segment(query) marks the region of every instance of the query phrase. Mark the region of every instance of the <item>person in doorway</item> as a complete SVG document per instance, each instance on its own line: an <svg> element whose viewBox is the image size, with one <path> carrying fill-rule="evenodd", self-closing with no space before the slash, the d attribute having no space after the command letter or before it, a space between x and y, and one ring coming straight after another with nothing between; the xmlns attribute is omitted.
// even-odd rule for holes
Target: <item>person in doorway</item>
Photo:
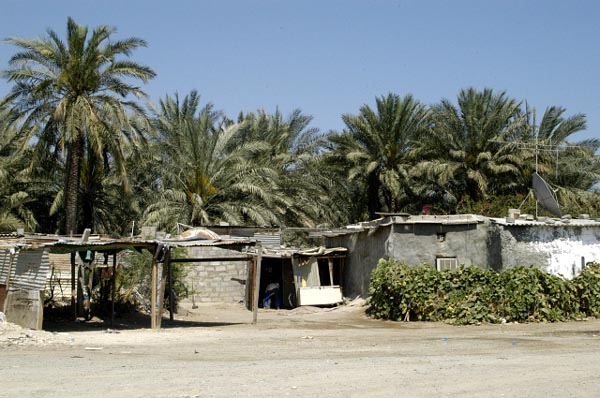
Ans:
<svg viewBox="0 0 600 398"><path fill-rule="evenodd" d="M265 290L265 293L263 301L263 308L271 308L271 303L272 299L274 300L275 308L279 310L281 306L280 287L279 283L274 282L268 284Z"/></svg>

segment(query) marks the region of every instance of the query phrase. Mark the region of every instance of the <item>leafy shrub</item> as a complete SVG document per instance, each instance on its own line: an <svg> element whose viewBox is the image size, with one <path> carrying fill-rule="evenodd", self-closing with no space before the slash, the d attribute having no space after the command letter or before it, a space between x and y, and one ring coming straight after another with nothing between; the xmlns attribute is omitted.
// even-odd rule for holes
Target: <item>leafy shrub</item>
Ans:
<svg viewBox="0 0 600 398"><path fill-rule="evenodd" d="M576 292L571 282L554 275L549 274L536 268L526 267L517 267L501 272L499 281L500 300L498 304L498 313L508 321L558 321L572 319L579 315L579 306Z"/></svg>
<svg viewBox="0 0 600 398"><path fill-rule="evenodd" d="M578 277L572 282L531 267L517 267L498 273L490 269L462 266L455 270L438 271L428 264L411 267L400 261L393 259L387 260L381 259L373 272L370 287L371 305L370 314L379 319L402 320L446 321L456 324L477 324L483 322L495 323L505 321L560 321L577 318L586 315L597 316L600 310L600 265L596 264L591 265Z"/></svg>
<svg viewBox="0 0 600 398"><path fill-rule="evenodd" d="M493 271L480 269L475 267L466 267L462 266L455 270L446 270L438 273L442 276L442 282L439 287L438 300L440 311L435 320L448 320L453 323L467 323L490 322L495 320L490 317L491 312L490 303L492 302L491 297L493 293L488 287L495 284L496 275Z"/></svg>
<svg viewBox="0 0 600 398"><path fill-rule="evenodd" d="M405 275L411 269L401 262L395 261L387 261L381 258L372 274L369 292L371 297L371 312L374 317L382 319L400 320L408 310L408 306L403 298L403 294L406 290Z"/></svg>
<svg viewBox="0 0 600 398"><path fill-rule="evenodd" d="M582 313L588 316L600 317L600 263L588 263L584 270L575 278L573 280L573 284L578 296L579 308Z"/></svg>

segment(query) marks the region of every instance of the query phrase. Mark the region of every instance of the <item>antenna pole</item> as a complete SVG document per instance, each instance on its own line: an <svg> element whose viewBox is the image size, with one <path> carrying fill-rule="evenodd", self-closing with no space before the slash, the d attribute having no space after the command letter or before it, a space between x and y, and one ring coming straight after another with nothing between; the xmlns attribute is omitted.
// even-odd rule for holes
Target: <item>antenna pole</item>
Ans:
<svg viewBox="0 0 600 398"><path fill-rule="evenodd" d="M539 145L539 129L537 128L536 121L536 112L534 107L533 112L533 126L535 133L535 171L537 175L538 173L538 165ZM536 196L535 205L535 217L537 221L538 215L538 201Z"/></svg>

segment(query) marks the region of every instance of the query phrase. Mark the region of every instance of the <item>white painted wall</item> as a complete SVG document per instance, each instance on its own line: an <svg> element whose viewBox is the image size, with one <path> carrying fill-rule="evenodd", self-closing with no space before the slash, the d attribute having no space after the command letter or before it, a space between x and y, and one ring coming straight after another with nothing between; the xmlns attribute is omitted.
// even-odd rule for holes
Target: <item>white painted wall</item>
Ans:
<svg viewBox="0 0 600 398"><path fill-rule="evenodd" d="M503 259L504 267L508 268L519 265L530 265L522 261L528 257L533 265L541 265L544 270L552 274L561 276L570 279L579 274L582 268L582 258L585 263L592 261L600 262L600 231L594 227L545 227L534 226L530 227L519 227L520 231L513 230L512 234L503 233Z"/></svg>

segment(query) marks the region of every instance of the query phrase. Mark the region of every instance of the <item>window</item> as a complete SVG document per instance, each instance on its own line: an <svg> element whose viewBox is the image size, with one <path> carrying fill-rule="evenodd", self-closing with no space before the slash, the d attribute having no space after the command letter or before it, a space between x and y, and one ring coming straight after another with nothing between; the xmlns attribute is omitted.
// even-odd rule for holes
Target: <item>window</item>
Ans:
<svg viewBox="0 0 600 398"><path fill-rule="evenodd" d="M440 271L454 269L458 268L458 262L456 258L450 257L438 257L440 258L436 258L436 267L438 271Z"/></svg>

